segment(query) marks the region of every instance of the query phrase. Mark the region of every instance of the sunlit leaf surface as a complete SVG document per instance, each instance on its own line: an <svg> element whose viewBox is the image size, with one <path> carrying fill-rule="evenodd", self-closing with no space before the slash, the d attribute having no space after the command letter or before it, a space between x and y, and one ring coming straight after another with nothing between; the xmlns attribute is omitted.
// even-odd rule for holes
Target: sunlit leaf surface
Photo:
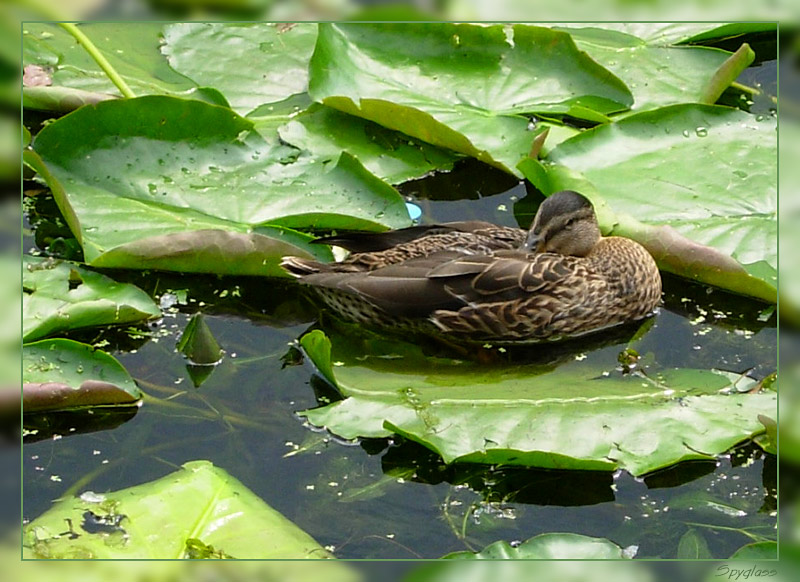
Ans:
<svg viewBox="0 0 800 582"><path fill-rule="evenodd" d="M650 376L590 369L577 360L549 370L530 366L505 366L498 368L456 362L406 361L402 358L361 358L340 366L331 366L330 342L319 330L302 337L301 344L326 378L332 379L345 400L302 413L313 423L345 438L387 436L396 432L439 453L447 461L512 464L561 469L613 470L622 467L637 476L688 459L708 459L765 430L756 416L775 410L777 399L774 393L744 394L729 393L733 382L725 375L706 370L667 369Z"/></svg>
<svg viewBox="0 0 800 582"><path fill-rule="evenodd" d="M223 93L236 111L244 114L263 104L278 101L307 90L309 60L316 40L317 26L312 23L255 23L236 25L220 23L180 23L164 26L162 51L173 68L201 86L213 86Z"/></svg>
<svg viewBox="0 0 800 582"><path fill-rule="evenodd" d="M312 237L293 230L346 228L376 230L407 225L410 219L400 194L364 169L358 161L345 153L332 160L319 160L288 146L266 141L253 131L252 123L227 109L199 102L165 97L146 97L132 100L108 102L81 109L52 124L38 134L33 147L41 160L30 154L29 159L46 178L70 226L82 244L87 264L110 267L143 268L237 274L286 275L276 264L283 255L330 257L327 248L308 244Z"/></svg>
<svg viewBox="0 0 800 582"><path fill-rule="evenodd" d="M350 152L374 174L390 183L395 184L423 176L435 170L448 171L460 157L454 153L411 138L401 133L387 129L373 122L326 107L317 105L310 108L278 130L280 137L289 144L312 151L318 156L334 156L343 150Z"/></svg>
<svg viewBox="0 0 800 582"><path fill-rule="evenodd" d="M776 120L770 116L756 116L723 107L687 104L666 107L634 115L615 123L598 127L564 142L550 152L543 168L535 168L529 161L524 169L528 178L547 193L570 187L582 190L594 189L616 215L599 215L606 232L625 234L616 224L628 216L648 225L668 225L693 241L709 246L737 260L748 273L772 288L772 297L766 296L767 291L748 287L747 282L728 282L727 288L773 301L777 279L777 231ZM589 181L588 187L582 187L581 178ZM698 280L719 284L702 277Z"/></svg>
<svg viewBox="0 0 800 582"><path fill-rule="evenodd" d="M197 87L196 83L172 69L159 51L159 40L163 24L156 22L139 22L135 27L123 22L89 22L80 25L81 30L89 37L137 95L178 93ZM119 94L118 90L99 66L76 40L58 25L50 23L26 22L23 28L23 63L52 67L53 84L93 92Z"/></svg>
<svg viewBox="0 0 800 582"><path fill-rule="evenodd" d="M202 557L225 557L245 559L316 559L330 557L329 553L304 532L250 491L234 477L207 461L192 461L177 471L158 480L113 492L84 492L80 497L64 499L25 527L23 551L27 558L178 559L187 557L187 542L195 540L219 553ZM64 530L71 522L72 532Z"/></svg>
<svg viewBox="0 0 800 582"><path fill-rule="evenodd" d="M318 43L310 67L309 91L313 99L423 140L471 156L514 173L519 160L529 153L534 136L545 127L541 123L534 132L525 114L569 115L594 121L607 120L607 114L628 109L633 99L624 83L579 51L568 34L543 28L519 26L507 30L501 26L479 26L460 24L321 24Z"/></svg>
<svg viewBox="0 0 800 582"><path fill-rule="evenodd" d="M556 27L571 34L578 47L625 82L634 96L633 111L641 111L672 104L701 101L716 72L731 55L727 51L703 47L681 47L653 44L629 34L597 28ZM752 50L748 59L741 59L737 66L720 85L719 93L730 84L753 59Z"/></svg>

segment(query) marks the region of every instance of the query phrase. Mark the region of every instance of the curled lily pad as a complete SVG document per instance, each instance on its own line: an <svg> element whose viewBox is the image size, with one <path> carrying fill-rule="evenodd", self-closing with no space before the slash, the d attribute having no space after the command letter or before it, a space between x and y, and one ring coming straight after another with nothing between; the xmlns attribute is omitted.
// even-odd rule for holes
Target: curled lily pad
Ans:
<svg viewBox="0 0 800 582"><path fill-rule="evenodd" d="M195 101L158 96L107 102L83 108L47 126L36 137L33 151L25 159L46 179L72 231L81 243L87 264L108 267L146 268L200 272L286 276L277 264L282 256L292 255L330 259L330 252L324 246L307 244L314 238L293 229L330 229L341 228L375 230L405 226L410 222L404 202L398 192L363 168L353 157L343 153L335 159L319 160L290 147L267 141L253 131L253 123L227 109Z"/></svg>
<svg viewBox="0 0 800 582"><path fill-rule="evenodd" d="M23 341L28 342L63 332L95 326L138 323L161 315L160 309L148 295L136 286L126 283L119 283L104 275L89 270L71 262L27 256L23 257Z"/></svg>
<svg viewBox="0 0 800 582"><path fill-rule="evenodd" d="M709 459L764 431L757 415L776 410L777 398L774 393L726 394L733 382L724 374L695 369L667 369L651 376L607 374L574 361L551 371L529 366L510 366L499 369L460 362L405 361L402 357L385 360L380 358L343 360L344 354L337 354L338 366L332 364L330 340L317 330L302 337L301 344L320 371L346 398L342 401L300 413L311 422L345 438L384 437L397 433L439 453L446 462L469 462L511 464L563 469L614 470L621 467L638 476L688 459Z"/></svg>
<svg viewBox="0 0 800 582"><path fill-rule="evenodd" d="M86 344L64 339L50 339L24 345L22 353L23 397L23 409L25 413L70 410L100 406L131 406L141 399L141 393L132 378L115 358Z"/></svg>
<svg viewBox="0 0 800 582"><path fill-rule="evenodd" d="M185 355L193 364L205 366L217 364L221 359L224 353L217 342L203 316L202 313L197 313L191 318L183 332L176 348Z"/></svg>
<svg viewBox="0 0 800 582"><path fill-rule="evenodd" d="M195 557L199 548L213 553L215 557L262 559L315 559L331 557L329 553L304 532L250 491L234 477L207 461L194 461L185 464L177 471L158 480L117 491L106 493L84 492L80 497L63 499L24 528L23 554L28 558L175 559ZM70 532L64 527L67 523L73 524Z"/></svg>

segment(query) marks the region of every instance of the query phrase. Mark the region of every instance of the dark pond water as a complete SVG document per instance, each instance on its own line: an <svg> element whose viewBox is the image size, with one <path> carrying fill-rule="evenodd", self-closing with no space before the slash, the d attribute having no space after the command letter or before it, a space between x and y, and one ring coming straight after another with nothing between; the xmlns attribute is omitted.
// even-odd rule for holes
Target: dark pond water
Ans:
<svg viewBox="0 0 800 582"><path fill-rule="evenodd" d="M186 289L188 302L165 309L165 318L136 338L124 333L105 333L77 338L87 341L104 340L148 396L135 415L94 415L95 432L71 431L70 426L87 426L85 417L64 416L46 419L53 431L65 436L27 442L23 448L24 518L36 518L62 495L124 488L162 477L189 460L208 459L241 480L246 486L342 558L435 558L454 550L479 549L497 540L520 541L543 532L571 532L607 538L622 546L636 545L641 558L675 558L680 538L692 527L704 537L713 556L723 558L754 539L776 538L776 461L747 442L715 462L687 462L638 480L625 473L556 471L471 465L448 466L422 446L399 439L346 443L305 425L295 412L316 406L319 398L336 398L308 362L295 362L290 344L316 323L317 310L301 297L297 285L270 280L184 276L153 273L113 273L115 277L136 283L162 301ZM664 276L665 300L651 330L637 347L641 354L652 352L663 367L719 368L763 377L777 369L775 316L766 317L764 304ZM423 209L425 220L483 219L502 224L527 226L542 196L534 190L480 164L465 161L452 172L403 185L402 191ZM175 344L191 313L201 311L227 356L200 388L195 388ZM614 368L627 337L591 351L582 346L588 363ZM774 78L774 66L752 68L753 80ZM44 197L33 209L48 212Z"/></svg>

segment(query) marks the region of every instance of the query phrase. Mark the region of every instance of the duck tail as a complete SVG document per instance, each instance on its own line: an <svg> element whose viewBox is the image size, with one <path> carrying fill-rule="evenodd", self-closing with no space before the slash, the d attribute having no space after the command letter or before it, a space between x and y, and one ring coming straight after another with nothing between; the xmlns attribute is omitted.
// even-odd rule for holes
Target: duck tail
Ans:
<svg viewBox="0 0 800 582"><path fill-rule="evenodd" d="M314 260L301 258L294 256L283 257L281 261L280 266L290 274L297 278L301 278L307 275L318 273L322 264Z"/></svg>

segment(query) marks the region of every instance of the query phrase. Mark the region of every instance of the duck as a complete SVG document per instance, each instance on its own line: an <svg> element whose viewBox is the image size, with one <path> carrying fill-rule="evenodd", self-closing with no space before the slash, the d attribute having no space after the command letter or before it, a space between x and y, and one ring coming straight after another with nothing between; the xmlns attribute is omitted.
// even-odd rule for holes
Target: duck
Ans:
<svg viewBox="0 0 800 582"><path fill-rule="evenodd" d="M423 225L379 233L353 233L324 237L315 242L343 247L351 253L344 261L328 263L297 257L285 257L280 265L310 290L339 317L347 321L401 333L418 332L454 341L520 344L554 341L580 336L650 317L661 302L661 277L654 259L644 247L631 239L615 236L602 237L592 202L577 191L563 190L549 196L540 204L530 230L494 225L488 222L470 221Z"/></svg>

